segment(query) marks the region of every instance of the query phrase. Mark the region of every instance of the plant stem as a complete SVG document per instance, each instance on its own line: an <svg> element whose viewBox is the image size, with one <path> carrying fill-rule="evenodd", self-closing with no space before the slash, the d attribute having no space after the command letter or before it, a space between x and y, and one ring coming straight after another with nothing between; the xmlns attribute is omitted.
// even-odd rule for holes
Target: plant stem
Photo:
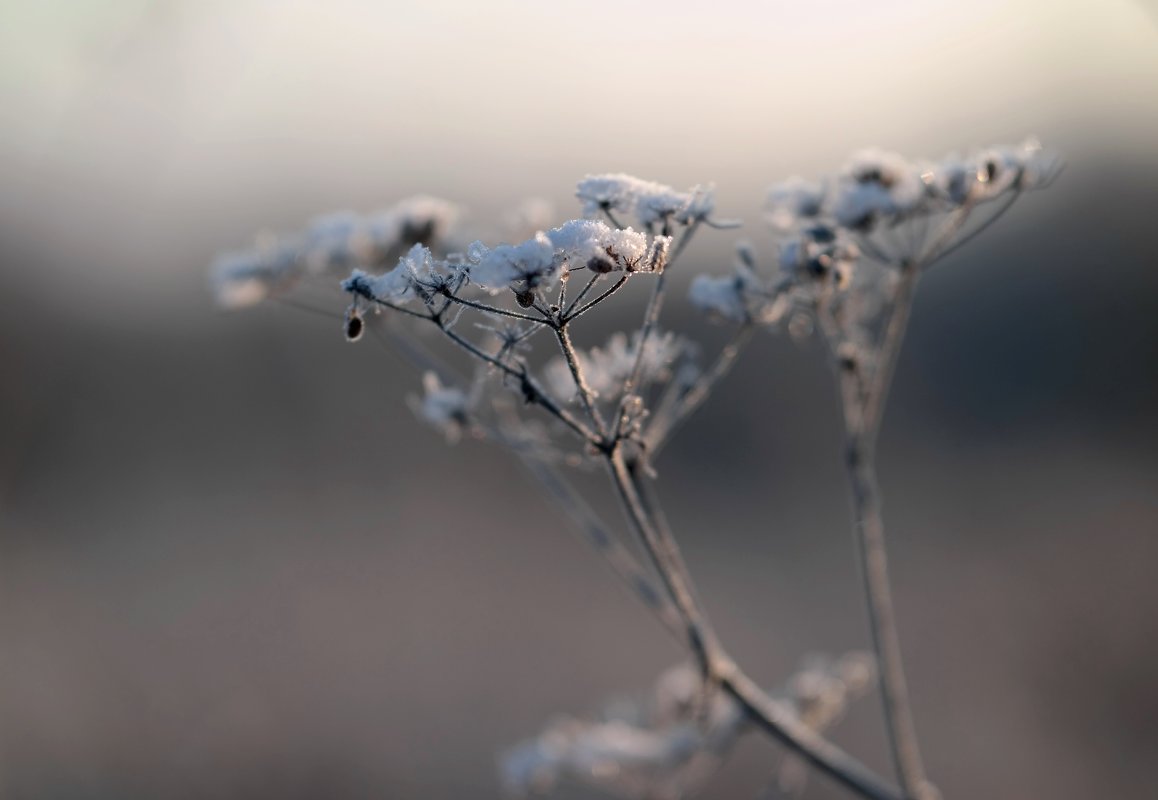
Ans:
<svg viewBox="0 0 1158 800"><path fill-rule="evenodd" d="M703 673L710 676L715 674L720 656L714 635L709 632L707 623L699 609L677 545L672 539L663 537L653 523L632 480L630 470L624 458L621 444L616 444L606 456L608 471L629 522L633 526L684 622L687 643Z"/></svg>
<svg viewBox="0 0 1158 800"><path fill-rule="evenodd" d="M752 721L770 735L798 754L820 771L857 794L870 800L911 800L912 795L899 793L870 770L803 723L790 711L774 700L738 669L724 670L720 678L720 686L741 706Z"/></svg>
<svg viewBox="0 0 1158 800"><path fill-rule="evenodd" d="M877 659L886 726L896 772L906 794L915 798L923 797L925 777L912 715L890 585L879 488L876 476L874 447L861 436L853 436L848 443L846 466L851 488L858 559L865 590L872 640Z"/></svg>
<svg viewBox="0 0 1158 800"><path fill-rule="evenodd" d="M636 487L631 468L624 459L621 446L617 444L607 456L609 472L629 521L639 536L665 586L671 594L686 627L688 643L705 674L738 703L756 725L804 758L822 772L868 800L908 800L867 768L805 724L790 710L770 697L727 656L695 598L695 590L675 540L664 526L655 524L649 507L658 513L658 501L653 496L644 501Z"/></svg>
<svg viewBox="0 0 1158 800"><path fill-rule="evenodd" d="M577 353L571 340L567 324L562 322L555 330L556 337L565 360L576 386L576 391L589 418L599 434L601 439L605 440L608 434L608 429L596 405L594 394L587 382Z"/></svg>
<svg viewBox="0 0 1158 800"><path fill-rule="evenodd" d="M913 262L904 262L875 367L869 375L837 366L842 389L843 418L846 441L845 465L849 482L853 514L853 529L861 575L865 591L870 631L877 660L886 727L895 769L905 795L919 799L927 794L927 782L918 744L907 685L890 582L876 463L876 442L882 419L884 405L907 327L920 266Z"/></svg>
<svg viewBox="0 0 1158 800"><path fill-rule="evenodd" d="M653 459L668 441L673 432L691 417L706 401L720 382L729 374L738 357L750 340L755 329L751 323L744 323L738 329L730 341L722 348L713 365L671 400L670 404L661 405L653 416L644 436L645 446L649 459Z"/></svg>

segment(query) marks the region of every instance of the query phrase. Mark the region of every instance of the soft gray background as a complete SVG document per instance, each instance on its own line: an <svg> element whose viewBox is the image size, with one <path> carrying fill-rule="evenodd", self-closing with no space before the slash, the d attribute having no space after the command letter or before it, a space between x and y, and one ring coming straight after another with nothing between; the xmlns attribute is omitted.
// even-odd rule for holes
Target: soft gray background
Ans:
<svg viewBox="0 0 1158 800"><path fill-rule="evenodd" d="M903 637L929 768L948 798L1148 797L1158 750L1158 499L1158 149L1158 38L1149 7L1125 3L801 4L426 4L420 10L357 2L0 2L0 36L0 797L9 798L329 797L496 797L495 753L537 730L553 713L593 711L610 695L648 685L680 652L554 517L512 461L475 443L451 448L412 420L403 400L419 379L373 342L348 347L333 321L276 307L223 316L208 302L204 264L262 227L288 231L322 209L369 209L424 190L467 203L484 226L525 195L546 195L568 216L572 184L587 171L623 169L679 185L716 180L723 212L749 220L744 232L767 259L773 248L758 219L763 185L836 167L853 149L873 143L922 156L1035 133L1064 154L1069 168L1052 191L1027 198L996 230L932 272L922 288L883 436L881 464ZM848 534L832 386L816 346L762 336L705 412L659 464L672 517L726 643L758 679L774 686L805 653L865 646L866 636ZM776 748L754 738L712 783L710 797L756 797ZM888 768L875 700L865 700L833 735L875 766ZM683 269L724 267L733 236L714 232L700 238ZM719 339L673 301L671 325ZM624 298L607 326L629 320L639 295ZM844 796L820 779L810 797Z"/></svg>

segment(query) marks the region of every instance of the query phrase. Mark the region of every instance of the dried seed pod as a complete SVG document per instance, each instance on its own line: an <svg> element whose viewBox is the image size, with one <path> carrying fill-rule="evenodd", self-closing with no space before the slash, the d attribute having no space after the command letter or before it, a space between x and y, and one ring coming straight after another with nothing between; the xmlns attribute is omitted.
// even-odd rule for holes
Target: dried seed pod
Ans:
<svg viewBox="0 0 1158 800"><path fill-rule="evenodd" d="M596 255L589 259L586 265L588 270L595 274L606 274L612 272L615 268L615 262L609 257L605 257L601 255Z"/></svg>
<svg viewBox="0 0 1158 800"><path fill-rule="evenodd" d="M358 309L351 307L346 314L344 322L344 331L347 341L351 342L355 342L359 340L364 332L365 326L364 318Z"/></svg>

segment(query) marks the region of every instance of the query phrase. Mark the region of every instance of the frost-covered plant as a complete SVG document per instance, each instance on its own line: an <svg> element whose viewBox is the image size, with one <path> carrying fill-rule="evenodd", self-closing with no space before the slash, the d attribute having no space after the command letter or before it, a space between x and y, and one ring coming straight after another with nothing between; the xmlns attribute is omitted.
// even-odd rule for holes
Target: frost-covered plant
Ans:
<svg viewBox="0 0 1158 800"><path fill-rule="evenodd" d="M320 218L297 237L262 237L253 249L220 257L213 267L213 287L220 304L234 308L288 296L296 285L342 271L345 336L355 342L367 331L385 336L423 372L423 396L409 398L412 409L452 441L468 435L509 449L641 602L687 647L693 662L663 675L650 702L621 708L599 720L561 719L504 758L503 781L515 792L543 791L567 776L630 798L681 798L698 786L744 731L760 730L787 745L792 754L776 775L776 792L798 795L806 763L865 798L922 800L936 795L923 770L910 713L889 589L874 450L882 411L919 277L926 269L1001 216L1024 191L1048 185L1059 168L1033 141L928 164L877 150L859 153L840 173L818 183L793 178L768 192L768 220L780 236L778 267L763 269L749 246L739 245L731 275L696 275L689 288L691 306L734 329L733 338L703 366L695 343L658 327L671 271L697 230L734 226L716 219L711 189L680 190L621 174L587 176L576 188L586 216L549 228L543 204L532 203L507 217L512 229L527 232L513 243L469 241L456 205L420 197L368 217L347 213ZM705 612L655 491L652 464L666 443L725 377L755 330L785 328L798 337L817 329L826 344L839 385L853 517L876 655L811 661L778 692L766 693L730 658ZM823 732L878 674L899 790L823 737ZM650 282L651 290L636 331L614 333L602 347L578 349L572 332L634 280ZM568 478L569 469L602 468L649 567L644 567L632 546L598 517ZM468 375L429 348L402 321L427 326L467 356Z"/></svg>

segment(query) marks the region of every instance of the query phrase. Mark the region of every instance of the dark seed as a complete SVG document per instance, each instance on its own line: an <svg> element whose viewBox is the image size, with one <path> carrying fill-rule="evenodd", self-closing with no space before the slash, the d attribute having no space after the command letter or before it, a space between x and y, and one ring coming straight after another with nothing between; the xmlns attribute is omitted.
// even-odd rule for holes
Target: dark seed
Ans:
<svg viewBox="0 0 1158 800"><path fill-rule="evenodd" d="M587 267L592 273L599 274L606 274L614 270L615 264L611 259L596 255L587 261Z"/></svg>
<svg viewBox="0 0 1158 800"><path fill-rule="evenodd" d="M356 312L348 314L345 323L345 333L347 341L351 342L355 342L362 336L364 329L364 322L362 316Z"/></svg>

